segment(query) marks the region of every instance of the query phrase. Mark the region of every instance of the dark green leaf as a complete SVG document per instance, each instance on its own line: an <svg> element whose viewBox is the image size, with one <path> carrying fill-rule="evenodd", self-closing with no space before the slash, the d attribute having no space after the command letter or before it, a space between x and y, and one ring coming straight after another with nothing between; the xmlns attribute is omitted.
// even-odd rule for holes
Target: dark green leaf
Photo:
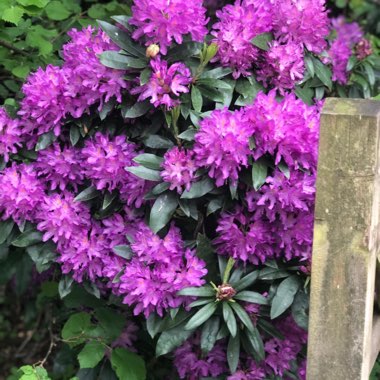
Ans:
<svg viewBox="0 0 380 380"><path fill-rule="evenodd" d="M236 335L237 336L230 336L230 337L227 348L227 360L229 367L230 371L232 374L236 372L239 360L240 354L240 339L238 331Z"/></svg>
<svg viewBox="0 0 380 380"><path fill-rule="evenodd" d="M179 199L179 205L181 209L187 217L190 217L197 221L198 218L198 211L196 203L196 201L189 200L185 199Z"/></svg>
<svg viewBox="0 0 380 380"><path fill-rule="evenodd" d="M265 357L264 345L260 334L256 327L254 327L252 331L247 330L246 333L247 338L248 336L249 341L257 355L258 355L259 360L263 360Z"/></svg>
<svg viewBox="0 0 380 380"><path fill-rule="evenodd" d="M207 281L216 281L218 276L218 272L215 263L215 255L216 257L215 251L212 245L210 240L206 236L199 233L197 236L197 242L196 240L197 245L196 252L197 256L205 262L208 270L206 277ZM215 292L214 295L215 297Z"/></svg>
<svg viewBox="0 0 380 380"><path fill-rule="evenodd" d="M197 87L193 85L191 91L191 98L194 110L198 112L201 112L203 101L203 99L200 91Z"/></svg>
<svg viewBox="0 0 380 380"><path fill-rule="evenodd" d="M124 169L138 177L146 180L153 181L157 182L162 180L161 178L160 171L149 169L143 166L130 166L132 167L127 167Z"/></svg>
<svg viewBox="0 0 380 380"><path fill-rule="evenodd" d="M224 203L224 199L222 198L213 198L209 203L207 207L207 216L208 216L222 208Z"/></svg>
<svg viewBox="0 0 380 380"><path fill-rule="evenodd" d="M267 177L268 167L266 161L263 159L259 159L252 164L252 176L253 186L256 191L265 183Z"/></svg>
<svg viewBox="0 0 380 380"><path fill-rule="evenodd" d="M100 361L103 357L105 352L105 346L103 343L96 341L91 341L86 344L78 355L78 360L81 368L94 368Z"/></svg>
<svg viewBox="0 0 380 380"><path fill-rule="evenodd" d="M271 268L265 268L261 270L259 274L259 279L262 280L273 280L286 277L289 277L290 273L285 270L281 269Z"/></svg>
<svg viewBox="0 0 380 380"><path fill-rule="evenodd" d="M271 319L276 318L285 312L293 302L296 294L301 285L298 275L293 275L282 281L278 287L275 295L272 301L271 311L270 313Z"/></svg>
<svg viewBox="0 0 380 380"><path fill-rule="evenodd" d="M111 364L117 375L120 380L146 380L146 368L144 360L138 355L124 348L117 348L113 350L111 356Z"/></svg>
<svg viewBox="0 0 380 380"><path fill-rule="evenodd" d="M201 299L199 299L189 304L189 308L197 307L198 306L202 306L211 302L215 301L215 297L211 298Z"/></svg>
<svg viewBox="0 0 380 380"><path fill-rule="evenodd" d="M223 318L230 332L231 336L235 337L237 333L237 325L235 317L233 312L228 302L224 302L222 303L223 313Z"/></svg>
<svg viewBox="0 0 380 380"><path fill-rule="evenodd" d="M163 158L155 155L147 153L143 153L133 158L133 161L147 168L155 170L162 170L161 165L163 161Z"/></svg>
<svg viewBox="0 0 380 380"><path fill-rule="evenodd" d="M94 186L90 186L78 194L74 199L74 201L87 201L96 198L99 194L100 196L100 191L95 188Z"/></svg>
<svg viewBox="0 0 380 380"><path fill-rule="evenodd" d="M313 61L316 75L329 90L331 90L332 86L332 79L331 81L332 74L331 69L327 66L322 63L319 59L313 57Z"/></svg>
<svg viewBox="0 0 380 380"><path fill-rule="evenodd" d="M220 89L231 90L232 88L232 86L228 83L224 81L219 79L209 78L205 78L203 79L199 79L197 82L198 85L203 85L208 87L212 87Z"/></svg>
<svg viewBox="0 0 380 380"><path fill-rule="evenodd" d="M190 128L178 135L178 136L180 139L188 141L193 141L195 136L197 132L197 130L193 128Z"/></svg>
<svg viewBox="0 0 380 380"><path fill-rule="evenodd" d="M368 81L371 86L373 86L375 83L376 79L375 74L373 68L368 62L364 62L364 66L367 76Z"/></svg>
<svg viewBox="0 0 380 380"><path fill-rule="evenodd" d="M245 326L249 331L253 332L254 328L254 327L251 320L249 316L242 306L239 304L235 302L231 302L230 305L233 310L238 317Z"/></svg>
<svg viewBox="0 0 380 380"><path fill-rule="evenodd" d="M184 296L208 297L212 297L216 295L215 290L211 287L207 285L200 287L188 287L183 289L178 292L177 291L177 295Z"/></svg>
<svg viewBox="0 0 380 380"><path fill-rule="evenodd" d="M263 296L259 293L251 291L242 291L240 292L234 296L234 299L247 302L257 304L266 305L269 303L268 302L267 298Z"/></svg>
<svg viewBox="0 0 380 380"><path fill-rule="evenodd" d="M8 219L10 220L2 221L0 223L0 244L3 244L6 240L10 234L12 230L15 223L14 222L12 219Z"/></svg>
<svg viewBox="0 0 380 380"><path fill-rule="evenodd" d="M115 192L111 193L106 193L104 197L102 206L102 210L106 210L112 203L117 196L117 193Z"/></svg>
<svg viewBox="0 0 380 380"><path fill-rule="evenodd" d="M187 323L184 328L187 330L193 330L195 329L201 325L206 321L214 314L216 310L218 305L215 301L211 303L207 304L200 309Z"/></svg>
<svg viewBox="0 0 380 380"><path fill-rule="evenodd" d="M180 45L178 45L168 50L167 58L169 62L178 61L176 62L181 61L189 58L192 56L198 55L201 51L202 47L202 44L197 42L185 42Z"/></svg>
<svg viewBox="0 0 380 380"><path fill-rule="evenodd" d="M211 318L203 325L203 326L201 334L201 348L202 352L206 354L212 350L215 344L217 335L219 330L220 322L220 321L219 317L215 316Z"/></svg>
<svg viewBox="0 0 380 380"><path fill-rule="evenodd" d="M146 68L141 72L140 77L140 85L142 86L148 82L152 74L152 72L150 68Z"/></svg>
<svg viewBox="0 0 380 380"><path fill-rule="evenodd" d="M170 185L170 184L166 182L162 182L155 186L152 190L152 194L157 195L158 195L169 189Z"/></svg>
<svg viewBox="0 0 380 380"><path fill-rule="evenodd" d="M146 68L147 63L142 60L125 55L120 53L116 51L104 51L100 56L100 62L107 67L111 68L116 69L124 70L133 68L137 69Z"/></svg>
<svg viewBox="0 0 380 380"><path fill-rule="evenodd" d="M128 260L132 258L133 253L130 246L128 245L116 245L118 246L114 246L112 249L115 254Z"/></svg>
<svg viewBox="0 0 380 380"><path fill-rule="evenodd" d="M261 329L269 335L279 339L283 341L284 337L279 330L274 327L271 323L267 321L262 318L259 318L257 324Z"/></svg>
<svg viewBox="0 0 380 380"><path fill-rule="evenodd" d="M183 323L174 328L163 332L160 336L157 342L156 349L156 355L157 357L171 352L189 338L193 331L189 330L185 330Z"/></svg>
<svg viewBox="0 0 380 380"><path fill-rule="evenodd" d="M313 100L314 92L312 88L306 87L296 86L295 91L296 94L298 98L299 98L305 103L309 105L311 105L313 104Z"/></svg>
<svg viewBox="0 0 380 380"><path fill-rule="evenodd" d="M236 292L240 292L240 291L249 287L250 286L258 279L259 275L260 272L256 270L250 273L245 276L235 284L231 283L234 288Z"/></svg>
<svg viewBox="0 0 380 380"><path fill-rule="evenodd" d="M99 112L99 116L102 121L104 120L113 109L116 103L114 98L111 98L109 101L104 104L103 105L102 109Z"/></svg>
<svg viewBox="0 0 380 380"><path fill-rule="evenodd" d="M308 318L309 302L309 298L307 294L303 291L299 290L295 298L291 308L293 318L300 327L306 330L308 329Z"/></svg>
<svg viewBox="0 0 380 380"><path fill-rule="evenodd" d="M28 230L23 233L16 238L11 244L14 246L19 247L27 247L33 245L42 241L42 236L43 236L41 232L33 230Z"/></svg>
<svg viewBox="0 0 380 380"><path fill-rule="evenodd" d="M251 40L251 43L261 49L266 51L269 50L269 45L267 44L273 40L273 37L271 33L263 33L259 35L258 35Z"/></svg>
<svg viewBox="0 0 380 380"><path fill-rule="evenodd" d="M58 287L58 289L59 295L61 299L65 297L71 293L72 289L73 281L74 281L72 277L67 276L63 276L59 282Z"/></svg>
<svg viewBox="0 0 380 380"><path fill-rule="evenodd" d="M156 314L155 313L151 313L148 318L146 322L147 330L152 339L160 332L164 330L165 326L166 319L164 319Z"/></svg>
<svg viewBox="0 0 380 380"><path fill-rule="evenodd" d="M205 71L202 73L201 78L206 78L219 79L228 75L233 71L229 68L226 68L218 67L216 68L211 70Z"/></svg>
<svg viewBox="0 0 380 380"><path fill-rule="evenodd" d="M77 345L85 341L84 335L89 333L92 329L91 318L90 314L83 312L79 312L81 313L72 314L63 327L61 334L64 341L69 341L72 346Z"/></svg>
<svg viewBox="0 0 380 380"><path fill-rule="evenodd" d="M283 174L284 174L287 179L291 178L290 177L290 173L289 168L286 163L285 164L282 160L278 165L278 167Z"/></svg>
<svg viewBox="0 0 380 380"><path fill-rule="evenodd" d="M143 140L145 146L156 149L170 149L174 145L172 141L170 139L157 135L150 135Z"/></svg>
<svg viewBox="0 0 380 380"><path fill-rule="evenodd" d="M75 146L78 142L80 138L80 133L79 129L76 125L72 125L70 129L70 141L72 146Z"/></svg>
<svg viewBox="0 0 380 380"><path fill-rule="evenodd" d="M108 307L103 307L96 310L95 313L96 319L97 319L102 330L100 332L100 337L108 343L111 343L120 336L124 327L126 323L125 316Z"/></svg>
<svg viewBox="0 0 380 380"><path fill-rule="evenodd" d="M223 93L219 90L215 88L207 86L201 85L199 87L200 92L201 90L202 95L211 100L218 103L223 103L224 101L224 97Z"/></svg>
<svg viewBox="0 0 380 380"><path fill-rule="evenodd" d="M36 145L35 150L38 151L45 149L53 143L57 138L57 136L55 136L53 132L49 132L40 136Z"/></svg>
<svg viewBox="0 0 380 380"><path fill-rule="evenodd" d="M309 56L305 56L305 63L308 71L311 77L313 78L315 74L314 64L312 58Z"/></svg>
<svg viewBox="0 0 380 380"><path fill-rule="evenodd" d="M122 110L122 114L123 118L137 118L146 114L149 109L151 108L151 104L147 99L146 101L140 102L135 103L134 105L129 108L125 108Z"/></svg>
<svg viewBox="0 0 380 380"><path fill-rule="evenodd" d="M170 220L178 205L177 195L173 193L168 192L161 195L157 198L151 210L150 216L149 225L153 232L156 233L162 229Z"/></svg>
<svg viewBox="0 0 380 380"><path fill-rule="evenodd" d="M203 196L211 191L215 188L215 186L213 182L210 178L206 177L205 178L197 182L193 183L189 191L184 191L181 197L181 198L186 199L190 199L199 198Z"/></svg>

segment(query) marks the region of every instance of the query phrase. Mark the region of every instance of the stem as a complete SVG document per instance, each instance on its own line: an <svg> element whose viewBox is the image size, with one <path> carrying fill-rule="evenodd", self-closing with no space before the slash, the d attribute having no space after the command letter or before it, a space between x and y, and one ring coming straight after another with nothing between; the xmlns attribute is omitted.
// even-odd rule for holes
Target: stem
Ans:
<svg viewBox="0 0 380 380"><path fill-rule="evenodd" d="M223 284L229 283L228 282L230 275L232 269L235 263L235 261L234 259L230 257L227 263L227 265L224 272L223 279Z"/></svg>
<svg viewBox="0 0 380 380"><path fill-rule="evenodd" d="M0 46L2 46L8 49L25 56L29 56L30 54L27 52L14 46L10 43L1 39L0 40Z"/></svg>

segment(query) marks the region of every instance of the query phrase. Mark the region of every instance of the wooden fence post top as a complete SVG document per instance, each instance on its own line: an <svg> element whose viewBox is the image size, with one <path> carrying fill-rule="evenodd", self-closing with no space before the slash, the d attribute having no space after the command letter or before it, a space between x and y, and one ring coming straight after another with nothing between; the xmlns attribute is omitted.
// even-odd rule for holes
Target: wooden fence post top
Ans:
<svg viewBox="0 0 380 380"><path fill-rule="evenodd" d="M335 115L358 116L360 115L370 117L376 117L380 115L380 101L376 100L360 99L338 98L326 98L322 111L322 114Z"/></svg>

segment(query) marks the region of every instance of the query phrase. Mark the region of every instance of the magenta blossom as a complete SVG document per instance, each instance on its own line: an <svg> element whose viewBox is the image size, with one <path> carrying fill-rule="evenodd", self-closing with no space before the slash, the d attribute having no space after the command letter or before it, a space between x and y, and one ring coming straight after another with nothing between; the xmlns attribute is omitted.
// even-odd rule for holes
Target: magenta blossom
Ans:
<svg viewBox="0 0 380 380"><path fill-rule="evenodd" d="M191 185L195 178L195 173L197 169L194 158L194 151L182 149L175 147L170 150L164 155L164 160L162 164L163 170L161 174L162 179L170 184L170 190L176 189L177 193L182 193L184 187L189 192Z"/></svg>
<svg viewBox="0 0 380 380"><path fill-rule="evenodd" d="M0 107L0 157L2 156L7 163L9 159L9 154L16 153L19 147L21 147L21 134L20 123L17 119L13 119L9 117L9 116L3 107Z"/></svg>
<svg viewBox="0 0 380 380"><path fill-rule="evenodd" d="M161 53L165 55L169 46L172 44L173 40L180 45L183 41L183 35L190 34L193 41L202 42L204 37L207 33L206 25L208 21L205 16L206 10L202 5L202 0L134 0L134 4L132 7L132 17L130 20L130 25L135 25L137 28L132 35L134 39L143 39L146 45L154 44L159 44Z"/></svg>
<svg viewBox="0 0 380 380"><path fill-rule="evenodd" d="M148 83L140 87L134 88L131 92L134 94L140 94L138 100L141 101L151 97L150 102L156 107L164 105L166 109L170 109L180 104L179 97L181 93L189 93L189 85L192 81L191 71L182 63L175 63L168 67L168 63L158 58L154 60L151 60L150 64L153 71Z"/></svg>

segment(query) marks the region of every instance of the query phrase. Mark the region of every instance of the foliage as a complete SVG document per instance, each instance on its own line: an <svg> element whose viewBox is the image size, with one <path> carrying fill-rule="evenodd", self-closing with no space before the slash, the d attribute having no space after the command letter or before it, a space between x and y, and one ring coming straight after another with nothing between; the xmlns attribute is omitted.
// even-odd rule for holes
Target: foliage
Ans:
<svg viewBox="0 0 380 380"><path fill-rule="evenodd" d="M339 21L332 31L325 12L312 2L304 15L308 28L301 33L297 26L299 10L284 0L278 9L259 8L239 2L211 15L212 34L207 31L204 11L196 1L156 4L147 0L136 0L140 7L116 6L116 2L100 3L66 1L20 0L3 4L4 52L13 56L3 66L16 77L15 58L21 59L25 77L32 68L44 66L28 76L17 101L7 101L0 114L0 151L2 158L0 177L0 276L1 302L5 311L0 320L1 346L6 340L3 366L10 380L23 379L220 379L236 380L248 372L261 379L305 379L310 262L319 119L321 100L327 96L371 97L377 94L380 64L375 45L370 48L364 35L356 25ZM103 18L117 10L125 15L99 22L100 30L90 27L64 35L72 26L93 23L89 18ZM253 23L240 16L242 11L263 16ZM343 51L347 63L341 68L335 60ZM178 21L178 8L188 22L183 29ZM40 34L33 46L27 41L36 29ZM321 13L317 30L312 22L317 11ZM339 28L354 30L350 40ZM238 40L237 52L232 53L230 44ZM288 19L296 23L283 31ZM283 12L273 21L272 12ZM334 43L341 49L332 54ZM155 13L157 5L166 8Z"/></svg>

